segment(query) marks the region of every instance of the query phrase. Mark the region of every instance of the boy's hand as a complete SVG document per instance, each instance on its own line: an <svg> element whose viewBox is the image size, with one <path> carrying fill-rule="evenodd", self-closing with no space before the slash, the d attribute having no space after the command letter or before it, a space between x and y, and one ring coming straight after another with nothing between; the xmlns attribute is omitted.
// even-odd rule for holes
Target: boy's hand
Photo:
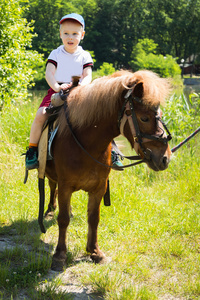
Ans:
<svg viewBox="0 0 200 300"><path fill-rule="evenodd" d="M65 90L69 89L72 85L72 81L71 83L65 83L60 85L60 91L61 89Z"/></svg>

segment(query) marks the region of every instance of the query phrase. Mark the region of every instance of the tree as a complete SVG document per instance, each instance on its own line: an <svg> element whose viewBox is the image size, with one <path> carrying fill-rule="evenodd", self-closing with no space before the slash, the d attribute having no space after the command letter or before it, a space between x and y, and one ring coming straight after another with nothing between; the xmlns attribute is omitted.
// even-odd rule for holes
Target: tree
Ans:
<svg viewBox="0 0 200 300"><path fill-rule="evenodd" d="M46 59L52 49L54 49L60 44L59 29L59 20L65 14L75 12L82 14L86 22L86 34L82 44L85 50L93 51L96 59L95 69L105 62L112 63L116 69L130 67L129 63L133 47L137 44L139 39L151 39L158 45L156 49L157 53L165 56L170 55L180 61L183 57L184 59L193 54L198 54L200 47L200 24L199 20L200 10L200 0L142 0L102 0L70 0L66 2L59 0L29 0L30 6L29 10L25 10L25 15L29 22L35 20L35 32L37 35L33 40L33 49L44 54Z"/></svg>
<svg viewBox="0 0 200 300"><path fill-rule="evenodd" d="M89 39L95 54L95 56L98 62L97 67L103 64L102 63L106 61L113 64L115 68L127 68L133 46L137 40L137 16L136 11L139 6L139 0L96 0L97 6L94 19L92 30L86 38Z"/></svg>
<svg viewBox="0 0 200 300"><path fill-rule="evenodd" d="M23 10L20 5L20 0L1 0L0 7L0 17L1 21L0 26L0 109L2 109L3 105L22 100L27 97L27 88L33 78L34 71L33 68L36 64L36 63L41 61L41 55L34 51L27 50L27 47L31 48L31 43L33 35L32 32L33 28L31 23L28 23L26 19L22 18Z"/></svg>
<svg viewBox="0 0 200 300"><path fill-rule="evenodd" d="M158 45L158 49L159 53L164 55L169 54L174 57L178 58L179 62L183 57L185 59L192 54L196 53L200 47L200 25L199 21L200 7L200 0L173 0L175 1L167 0L150 0L146 2L146 7L144 11L142 25L143 23L143 28L142 32L143 34L142 38L146 38L153 39Z"/></svg>

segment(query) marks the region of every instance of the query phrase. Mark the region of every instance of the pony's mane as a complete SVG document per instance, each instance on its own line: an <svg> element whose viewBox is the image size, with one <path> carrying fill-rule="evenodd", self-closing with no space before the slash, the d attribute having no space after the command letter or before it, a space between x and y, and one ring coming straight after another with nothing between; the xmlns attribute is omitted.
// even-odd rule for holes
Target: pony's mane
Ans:
<svg viewBox="0 0 200 300"><path fill-rule="evenodd" d="M96 79L90 84L73 89L67 99L69 110L69 116L73 127L79 127L86 126L102 118L102 116L110 115L116 108L122 96L123 91L127 90L134 86L137 83L143 83L143 94L142 96L143 104L147 106L157 106L164 103L165 98L168 96L169 90L169 85L166 79L161 78L151 71L144 70L133 73L126 71L118 71L111 75ZM64 125L62 125L64 117L64 112L62 111L59 118L61 130Z"/></svg>

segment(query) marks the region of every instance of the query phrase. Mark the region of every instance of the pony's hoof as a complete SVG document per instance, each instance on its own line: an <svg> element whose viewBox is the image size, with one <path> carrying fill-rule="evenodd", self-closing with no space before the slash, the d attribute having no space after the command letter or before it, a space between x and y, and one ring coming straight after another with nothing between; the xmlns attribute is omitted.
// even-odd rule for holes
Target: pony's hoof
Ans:
<svg viewBox="0 0 200 300"><path fill-rule="evenodd" d="M47 210L44 215L44 218L47 219L53 219L54 217L54 210L47 209Z"/></svg>
<svg viewBox="0 0 200 300"><path fill-rule="evenodd" d="M102 252L99 254L94 253L90 255L92 256L90 256L94 263L97 264L103 264L107 263L107 259L103 252Z"/></svg>
<svg viewBox="0 0 200 300"><path fill-rule="evenodd" d="M51 270L58 272L63 272L65 268L65 266L66 260L64 259L58 259L54 258L52 259Z"/></svg>
<svg viewBox="0 0 200 300"><path fill-rule="evenodd" d="M44 216L45 220L48 220L46 221L51 220L54 218L54 212L46 212Z"/></svg>

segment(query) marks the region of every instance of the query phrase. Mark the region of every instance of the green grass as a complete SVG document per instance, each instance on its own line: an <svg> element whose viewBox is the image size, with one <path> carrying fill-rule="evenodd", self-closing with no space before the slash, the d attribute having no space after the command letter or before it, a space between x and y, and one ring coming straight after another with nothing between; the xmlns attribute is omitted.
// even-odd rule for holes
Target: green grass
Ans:
<svg viewBox="0 0 200 300"><path fill-rule="evenodd" d="M44 222L48 232L41 235L37 221L38 209L37 171L30 172L27 184L23 185L24 169L24 157L20 156L27 146L30 127L39 103L35 101L18 107L12 107L11 111L5 111L0 116L0 196L1 200L0 227L0 240L5 240L6 248L0 252L0 299L20 299L20 294L26 299L69 299L73 296L62 288L77 279L85 286L89 286L96 294L96 299L116 300L182 299L200 299L200 153L199 148L200 144L198 135L174 154L168 169L163 172L153 172L143 165L127 169L123 172L112 172L110 176L111 194L111 207L105 207L102 202L99 230L99 246L112 261L105 265L95 265L87 260L77 259L86 255L85 251L87 232L87 194L81 191L73 194L72 203L74 216L71 220L67 236L68 250L68 265L66 272L70 270L71 277L67 280L61 275L49 276L52 255L56 246L58 233L56 218ZM125 140L119 137L118 141L124 145L123 152L130 154L130 149ZM171 142L171 146L181 140L181 134ZM46 195L49 187L46 183ZM169 122L168 127L173 130Z"/></svg>

